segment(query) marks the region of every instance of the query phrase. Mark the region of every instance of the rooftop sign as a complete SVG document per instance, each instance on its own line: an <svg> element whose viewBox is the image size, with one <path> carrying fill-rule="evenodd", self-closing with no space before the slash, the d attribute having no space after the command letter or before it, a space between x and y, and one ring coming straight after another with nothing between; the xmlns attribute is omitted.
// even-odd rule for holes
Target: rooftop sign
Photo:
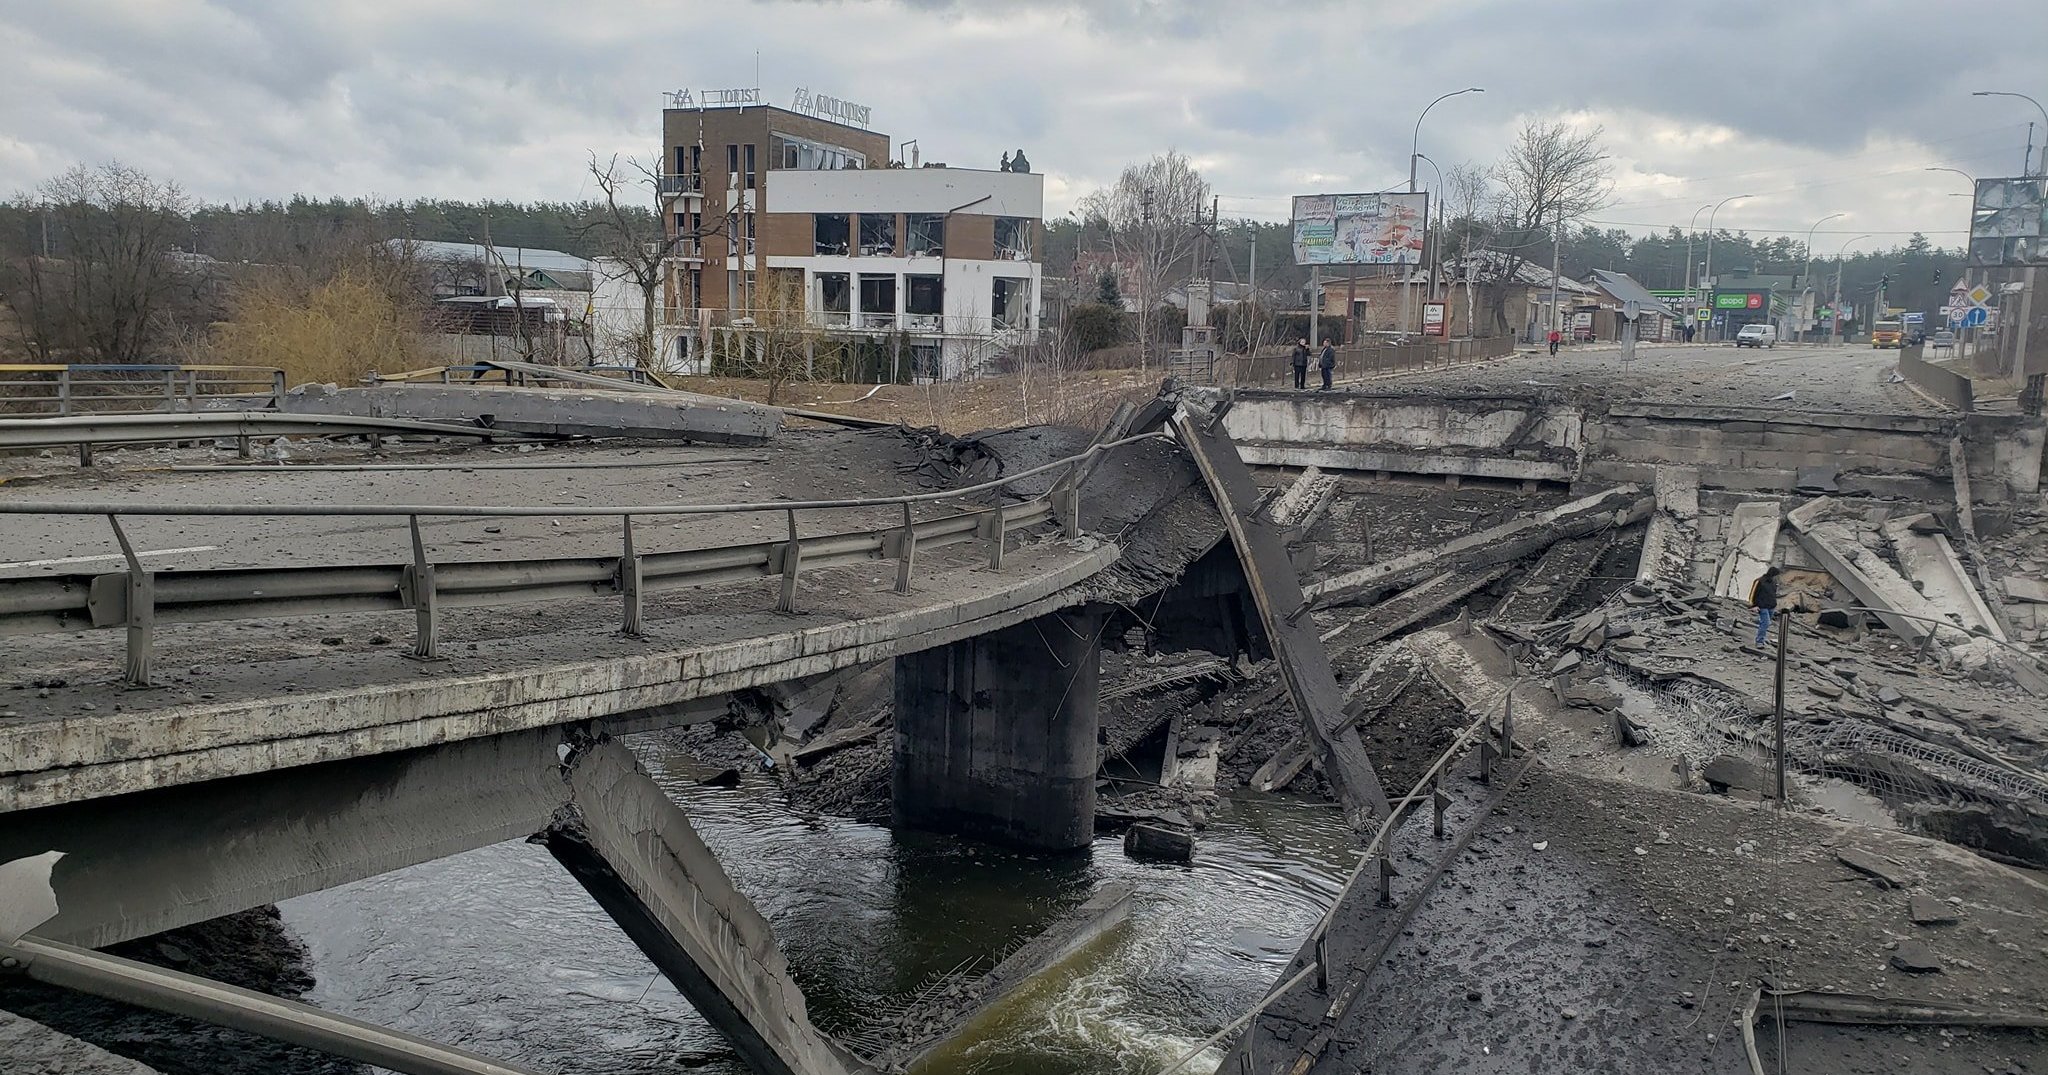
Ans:
<svg viewBox="0 0 2048 1075"><path fill-rule="evenodd" d="M758 106L764 103L759 88L700 89L695 91L686 88L666 93L669 108L703 110L708 108Z"/></svg>
<svg viewBox="0 0 2048 1075"><path fill-rule="evenodd" d="M830 96L815 95L806 87L797 87L791 109L807 115L865 129L869 126L870 107Z"/></svg>

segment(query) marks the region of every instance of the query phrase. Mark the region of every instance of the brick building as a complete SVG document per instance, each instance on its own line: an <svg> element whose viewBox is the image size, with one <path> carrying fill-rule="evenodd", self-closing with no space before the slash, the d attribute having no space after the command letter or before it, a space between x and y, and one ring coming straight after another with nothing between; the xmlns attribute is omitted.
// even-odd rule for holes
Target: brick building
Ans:
<svg viewBox="0 0 2048 1075"><path fill-rule="evenodd" d="M989 366L1006 350L1035 338L1040 323L1043 247L1043 176L1030 173L931 166L909 169L890 159L890 139L882 134L770 106L665 109L665 174L660 181L665 221L671 235L700 236L682 242L668 277L669 353L694 366L714 331L747 319L769 295L800 293L808 319L823 335L882 339L903 352L903 367L921 378L965 376Z"/></svg>

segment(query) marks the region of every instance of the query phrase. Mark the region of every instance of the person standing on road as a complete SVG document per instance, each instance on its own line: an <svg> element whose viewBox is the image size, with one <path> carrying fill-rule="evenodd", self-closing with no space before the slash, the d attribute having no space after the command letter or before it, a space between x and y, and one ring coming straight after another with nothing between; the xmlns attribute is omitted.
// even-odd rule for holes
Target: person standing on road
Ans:
<svg viewBox="0 0 2048 1075"><path fill-rule="evenodd" d="M1332 342L1325 341L1319 356L1318 366L1321 374L1321 383L1320 390L1328 390L1332 388L1333 371L1336 364L1336 351Z"/></svg>
<svg viewBox="0 0 2048 1075"><path fill-rule="evenodd" d="M1750 604L1758 612L1758 622L1755 637L1755 645L1762 648L1766 643L1771 622L1780 600L1778 581L1780 570L1777 566L1769 566L1753 585L1750 597Z"/></svg>
<svg viewBox="0 0 2048 1075"><path fill-rule="evenodd" d="M1561 339L1561 333L1557 328L1552 328L1548 333L1547 337L1549 352L1550 356L1556 356L1559 351Z"/></svg>
<svg viewBox="0 0 2048 1075"><path fill-rule="evenodd" d="M1298 390L1306 389L1306 375L1310 354L1307 338L1299 338L1291 354L1291 363L1293 371L1294 388Z"/></svg>

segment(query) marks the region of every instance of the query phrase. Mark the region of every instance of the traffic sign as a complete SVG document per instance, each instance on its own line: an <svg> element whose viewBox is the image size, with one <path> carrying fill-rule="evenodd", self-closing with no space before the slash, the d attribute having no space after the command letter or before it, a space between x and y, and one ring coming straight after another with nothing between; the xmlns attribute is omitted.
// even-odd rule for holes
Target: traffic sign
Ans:
<svg viewBox="0 0 2048 1075"><path fill-rule="evenodd" d="M1992 292L1982 283L1972 288L1968 293L1967 297L1973 306L1982 307L1988 303L1992 296Z"/></svg>
<svg viewBox="0 0 2048 1075"><path fill-rule="evenodd" d="M1988 321L1989 312L1984 306L1973 306L1961 317L1960 325L1966 328L1982 326Z"/></svg>

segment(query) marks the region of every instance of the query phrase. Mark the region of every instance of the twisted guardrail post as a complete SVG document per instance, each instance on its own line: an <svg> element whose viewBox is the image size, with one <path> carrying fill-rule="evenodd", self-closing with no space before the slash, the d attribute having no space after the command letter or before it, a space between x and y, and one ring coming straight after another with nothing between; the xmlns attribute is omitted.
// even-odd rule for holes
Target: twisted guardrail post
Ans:
<svg viewBox="0 0 2048 1075"><path fill-rule="evenodd" d="M416 611L416 638L413 656L421 660L438 660L438 600L434 567L427 557L418 515L408 515L408 519L413 557L407 580L410 599Z"/></svg>
<svg viewBox="0 0 2048 1075"><path fill-rule="evenodd" d="M134 548L120 523L117 515L109 514L108 519L127 565L125 584L125 615L127 636L125 677L128 685L134 687L149 687L152 683L155 611L154 602L154 573L144 569Z"/></svg>

